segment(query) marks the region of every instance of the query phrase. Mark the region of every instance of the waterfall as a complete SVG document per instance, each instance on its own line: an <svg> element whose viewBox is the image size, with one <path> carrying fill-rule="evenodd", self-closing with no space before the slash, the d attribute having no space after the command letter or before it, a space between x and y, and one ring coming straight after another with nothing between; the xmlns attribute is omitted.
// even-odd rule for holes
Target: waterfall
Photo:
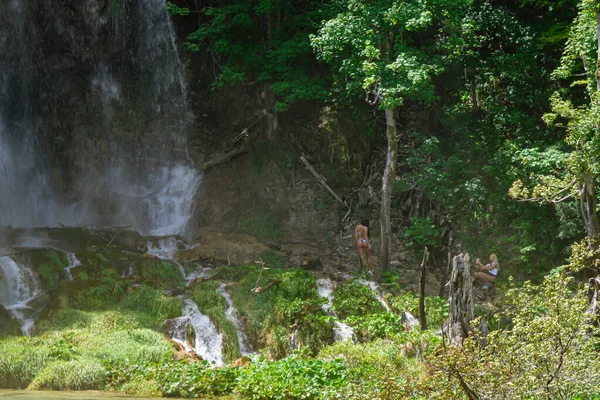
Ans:
<svg viewBox="0 0 600 400"><path fill-rule="evenodd" d="M141 0L133 2L47 2L43 5L27 0L13 0L4 5L0 21L0 188L0 226L27 227L57 226L62 223L104 226L130 225L141 234L158 236L191 234L189 222L194 212L194 200L202 176L190 161L187 140L192 118L187 101L183 64L178 55L177 40L171 20L165 8L167 0Z"/></svg>
<svg viewBox="0 0 600 400"><path fill-rule="evenodd" d="M234 305L230 295L226 289L226 285L222 284L216 291L226 300L227 306L225 313L226 318L233 323L236 329L236 333L238 341L240 354L243 356L251 355L254 351L249 340L243 329L243 325L239 318L238 312Z"/></svg>
<svg viewBox="0 0 600 400"><path fill-rule="evenodd" d="M319 296L328 300L329 301L321 306L327 315L333 315L335 314L329 311L332 305L333 282L329 278L317 279L317 288ZM346 324L339 321L335 321L333 331L335 341L355 341L355 336L353 328Z"/></svg>
<svg viewBox="0 0 600 400"><path fill-rule="evenodd" d="M5 256L0 258L0 303L10 314L14 318L19 322L23 334L29 336L34 325L34 321L33 317L36 312L28 303L33 300L40 294L37 280L31 269L24 265L20 265L11 257Z"/></svg>
<svg viewBox="0 0 600 400"><path fill-rule="evenodd" d="M175 319L171 321L171 326L168 332L169 337L175 341L183 345L188 352L191 349L187 343L187 328L190 324L194 329L195 334L194 341L194 351L203 359L221 365L223 364L222 353L222 344L223 338L210 318L200 312L195 302L187 298L183 298L183 316Z"/></svg>
<svg viewBox="0 0 600 400"><path fill-rule="evenodd" d="M375 282L362 279L359 279L359 283L370 288L374 293L378 301L380 302L387 312L390 312L391 310L389 306L381 294L381 292L378 286Z"/></svg>
<svg viewBox="0 0 600 400"><path fill-rule="evenodd" d="M74 253L66 253L67 255L68 262L68 266L64 268L65 275L66 275L70 282L71 281L73 280L73 277L71 273L71 269L76 267L82 265L80 261L79 261Z"/></svg>

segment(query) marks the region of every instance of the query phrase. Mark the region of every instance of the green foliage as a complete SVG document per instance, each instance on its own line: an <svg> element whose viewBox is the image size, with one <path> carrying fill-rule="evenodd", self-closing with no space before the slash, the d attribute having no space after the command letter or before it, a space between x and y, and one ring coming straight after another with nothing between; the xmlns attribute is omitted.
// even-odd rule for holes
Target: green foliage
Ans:
<svg viewBox="0 0 600 400"><path fill-rule="evenodd" d="M113 362L108 365L108 387L115 390L123 390L131 394L142 395L142 391L148 391L160 394L166 397L194 397L217 396L231 394L236 384L236 378L239 373L239 369L226 367L218 368L210 368L207 362L196 363L166 361L159 363L143 363Z"/></svg>
<svg viewBox="0 0 600 400"><path fill-rule="evenodd" d="M182 304L182 300L177 297L168 297L163 295L161 291L146 285L143 285L127 293L120 302L120 306L124 309L149 313L155 321L159 324L165 320L175 318L181 316Z"/></svg>
<svg viewBox="0 0 600 400"><path fill-rule="evenodd" d="M363 285L357 280L352 280L338 287L334 293L332 305L332 309L340 319L344 319L351 315L365 315L379 313L384 311L383 305L379 302L371 289Z"/></svg>
<svg viewBox="0 0 600 400"><path fill-rule="evenodd" d="M379 314L371 314L364 316L349 316L345 321L352 326L358 338L361 342L368 342L377 339L381 339L391 337L399 334L404 331L404 327L400 323L398 317L392 313L383 313Z"/></svg>
<svg viewBox="0 0 600 400"><path fill-rule="evenodd" d="M195 51L204 50L213 54L221 60L212 88L216 89L245 82L253 82L264 83L275 96L274 111L286 111L293 103L304 100L324 100L326 96L324 79L310 69L314 64L308 35L316 29L314 21L321 20L327 7L321 7L321 2L314 0L295 1L283 0L268 1L252 0L247 2L227 4L211 4L200 10L201 16L198 29L189 35L185 44L188 50ZM184 15L189 14L189 9L180 8L169 2L168 9L175 14Z"/></svg>
<svg viewBox="0 0 600 400"><path fill-rule="evenodd" d="M468 2L464 1L451 2L443 1L432 1L424 3L411 2L399 4L395 2L383 0L367 4L356 0L350 0L340 4L340 10L335 17L323 23L317 35L311 36L311 42L319 58L331 64L341 83L349 91L367 92L372 96L370 100L384 109L401 106L409 97L431 102L434 98L434 89L430 78L442 71L441 58L434 52L434 46L415 46L420 34L425 34L430 27L435 31L443 32L445 27L450 33L452 25L456 25Z"/></svg>
<svg viewBox="0 0 600 400"><path fill-rule="evenodd" d="M97 390L104 388L106 381L106 372L98 360L86 359L82 359L67 361L57 361L50 364L37 375L28 388L34 390Z"/></svg>
<svg viewBox="0 0 600 400"><path fill-rule="evenodd" d="M448 317L449 313L448 301L437 296L425 296L425 312L427 320L429 326L435 329L439 328ZM393 311L396 313L401 313L406 310L416 317L418 315L419 297L411 293L406 293L406 294L395 296L387 299L388 303Z"/></svg>
<svg viewBox="0 0 600 400"><path fill-rule="evenodd" d="M129 282L123 280L113 269L107 269L99 280L91 281L89 287L84 290L77 291L70 300L71 307L85 310L102 309L113 307L125 293Z"/></svg>
<svg viewBox="0 0 600 400"><path fill-rule="evenodd" d="M332 393L337 389L346 385L346 369L340 360L324 361L316 359L303 359L296 355L292 355L284 359L276 362L259 361L251 363L238 377L236 393L250 399L256 400L277 399L285 400L304 399L316 399L323 398L324 392Z"/></svg>
<svg viewBox="0 0 600 400"><path fill-rule="evenodd" d="M405 237L408 241L409 245L427 246L431 248L437 248L440 244L441 229L435 226L434 221L429 217L415 217L411 219L411 225L405 231Z"/></svg>
<svg viewBox="0 0 600 400"><path fill-rule="evenodd" d="M365 399L420 398L418 388L418 378L427 375L424 365L416 360L408 357L408 350L413 348L421 339L421 335L418 331L414 336L420 338L409 342L404 342L396 340L384 340L380 339L367 343L338 342L322 350L319 357L325 360L337 359L342 358L347 369L348 384L339 391L336 398Z"/></svg>
<svg viewBox="0 0 600 400"><path fill-rule="evenodd" d="M474 338L466 340L462 348L447 347L435 359L435 368L442 374L452 378L445 395L464 387L457 379L462 379L479 398L573 398L580 396L587 398L595 393L600 364L594 354L598 344L597 329L588 323L586 312L588 306L584 288L574 284L572 279L560 273L548 275L540 287L527 282L521 287L513 287L505 295L505 303L501 314L512 321L511 329L491 332L487 337L487 346L480 346Z"/></svg>
<svg viewBox="0 0 600 400"><path fill-rule="evenodd" d="M0 388L25 389L34 378L50 361L50 351L47 346L40 345L39 341L29 338L22 337L9 340L0 341L0 372Z"/></svg>
<svg viewBox="0 0 600 400"><path fill-rule="evenodd" d="M281 253L269 248L263 251L261 255L261 259L266 265L278 268L282 268L285 266L286 260L285 256Z"/></svg>
<svg viewBox="0 0 600 400"><path fill-rule="evenodd" d="M163 261L153 261L148 261L142 266L141 271L141 276L147 279L153 280L157 280L161 279L166 280L177 280L182 279L181 273L177 266L171 263Z"/></svg>

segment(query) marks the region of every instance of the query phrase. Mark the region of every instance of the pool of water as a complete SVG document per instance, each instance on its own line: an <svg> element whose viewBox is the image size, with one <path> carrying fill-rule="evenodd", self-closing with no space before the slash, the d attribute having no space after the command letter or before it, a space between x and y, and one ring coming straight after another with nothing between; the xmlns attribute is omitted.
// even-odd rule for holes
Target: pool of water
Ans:
<svg viewBox="0 0 600 400"><path fill-rule="evenodd" d="M97 391L82 391L78 392L58 391L33 391L11 390L0 390L0 399L13 399L17 400L21 399L38 400L88 400L107 399L116 400L120 399L151 400L156 400L159 398L153 397L136 397L130 396L120 393Z"/></svg>

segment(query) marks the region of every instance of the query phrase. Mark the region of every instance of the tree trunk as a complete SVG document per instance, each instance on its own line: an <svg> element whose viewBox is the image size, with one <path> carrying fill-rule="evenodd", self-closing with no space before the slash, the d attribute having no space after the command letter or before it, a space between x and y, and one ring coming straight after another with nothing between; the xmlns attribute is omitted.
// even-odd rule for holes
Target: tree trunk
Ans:
<svg viewBox="0 0 600 400"><path fill-rule="evenodd" d="M427 330L427 322L426 318L424 300L425 302L425 280L426 276L427 264L429 257L429 252L427 247L425 247L423 257L422 263L420 267L419 288L419 322L422 330Z"/></svg>
<svg viewBox="0 0 600 400"><path fill-rule="evenodd" d="M277 114L275 110L276 104L276 99L275 95L269 85L265 83L264 90L265 107L266 125L266 135L269 140L274 139L276 131L278 127L278 121Z"/></svg>
<svg viewBox="0 0 600 400"><path fill-rule="evenodd" d="M392 107L385 110L387 129L386 128L388 145L387 158L383 179L381 202L381 211L380 215L381 237L380 271L383 272L389 270L391 259L391 197L393 185L396 177L398 148L397 137L396 117L397 107Z"/></svg>
<svg viewBox="0 0 600 400"><path fill-rule="evenodd" d="M475 318L474 302L473 298L472 281L469 265L469 254L460 254L454 257L452 273L449 283L449 317L443 329L450 343L457 346L461 346L463 341L469 334L471 321Z"/></svg>
<svg viewBox="0 0 600 400"><path fill-rule="evenodd" d="M439 293L439 297L444 297L445 287L448 275L448 273L452 264L452 256L451 258L453 239L453 233L452 229L449 233L448 243L447 256L447 263L446 268L445 268Z"/></svg>

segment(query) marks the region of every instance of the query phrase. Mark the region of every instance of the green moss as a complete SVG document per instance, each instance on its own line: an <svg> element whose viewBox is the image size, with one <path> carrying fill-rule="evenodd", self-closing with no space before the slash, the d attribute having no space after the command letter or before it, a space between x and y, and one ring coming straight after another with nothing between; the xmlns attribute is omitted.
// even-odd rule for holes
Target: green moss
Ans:
<svg viewBox="0 0 600 400"><path fill-rule="evenodd" d="M154 280L177 280L182 279L182 275L177 266L165 261L151 260L147 260L142 266L139 272L141 276L147 279Z"/></svg>
<svg viewBox="0 0 600 400"><path fill-rule="evenodd" d="M129 291L122 299L119 304L122 309L142 312L152 317L154 328L158 327L164 320L175 318L181 316L182 304L182 300L177 297L166 297L162 292L147 285L142 285Z"/></svg>

